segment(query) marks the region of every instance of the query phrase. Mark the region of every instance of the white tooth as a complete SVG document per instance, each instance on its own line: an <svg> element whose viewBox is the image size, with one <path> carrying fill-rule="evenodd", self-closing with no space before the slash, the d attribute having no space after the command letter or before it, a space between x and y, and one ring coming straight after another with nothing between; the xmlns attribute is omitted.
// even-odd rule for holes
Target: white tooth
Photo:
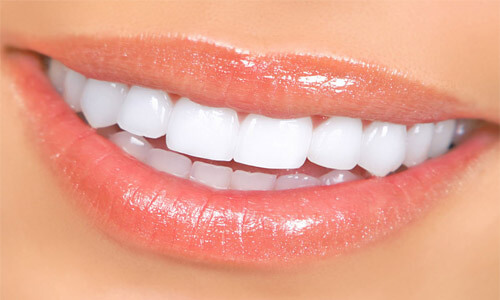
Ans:
<svg viewBox="0 0 500 300"><path fill-rule="evenodd" d="M160 171L164 172L183 178L188 178L191 168L192 164L190 159L183 155L173 152L160 149L150 149L147 155L146 163L156 169Z"/></svg>
<svg viewBox="0 0 500 300"><path fill-rule="evenodd" d="M240 163L265 168L281 169L298 168L303 164L306 158L309 147L312 134L312 122L310 117L295 119L274 119L259 115L249 114L245 119L241 125L236 148L234 156L234 160Z"/></svg>
<svg viewBox="0 0 500 300"><path fill-rule="evenodd" d="M477 126L477 122L476 120L468 119L460 119L458 120L457 121L456 126L453 138L453 144L460 144L470 133Z"/></svg>
<svg viewBox="0 0 500 300"><path fill-rule="evenodd" d="M323 185L327 185L327 186L345 182L353 181L363 179L363 177L346 170L333 170L328 173L320 177L320 181L321 181Z"/></svg>
<svg viewBox="0 0 500 300"><path fill-rule="evenodd" d="M426 123L424 124L416 124L411 127L407 132L406 147L406 152L405 157L403 164L409 167L417 165L421 163L427 159L433 135L434 129L434 123Z"/></svg>
<svg viewBox="0 0 500 300"><path fill-rule="evenodd" d="M190 179L208 186L218 189L227 189L230 185L232 172L232 168L221 166L217 166L198 161L193 163L190 174Z"/></svg>
<svg viewBox="0 0 500 300"><path fill-rule="evenodd" d="M230 161L232 158L239 127L239 123L237 114L234 110L227 108L216 108L203 106L193 102L186 98L181 98L175 105L171 115L167 130L166 141L168 148L173 150L179 152L198 157L215 160Z"/></svg>
<svg viewBox="0 0 500 300"><path fill-rule="evenodd" d="M49 63L48 76L52 84L56 89L59 93L62 93L64 88L64 81L68 68L65 66L60 62L54 59L50 59Z"/></svg>
<svg viewBox="0 0 500 300"><path fill-rule="evenodd" d="M361 140L362 136L362 123L360 119L356 119L345 117L332 117L314 129L308 156L309 160L319 165L329 168L344 170L348 170L354 168L359 161Z"/></svg>
<svg viewBox="0 0 500 300"><path fill-rule="evenodd" d="M311 176L298 173L300 174L283 175L279 177L276 181L275 186L275 190L282 190L299 188L304 187L316 186L321 184L321 182L318 178Z"/></svg>
<svg viewBox="0 0 500 300"><path fill-rule="evenodd" d="M447 120L445 121L439 122L435 124L434 132L429 152L429 157L436 157L445 153L448 149L452 141L453 136L455 128L456 120Z"/></svg>
<svg viewBox="0 0 500 300"><path fill-rule="evenodd" d="M86 81L86 77L79 73L72 70L68 69L64 82L63 95L64 100L74 111L79 112L81 111L81 107L80 102L83 90L85 86Z"/></svg>
<svg viewBox="0 0 500 300"><path fill-rule="evenodd" d="M166 93L160 90L145 88L137 86L133 86L128 92L123 104L118 115L117 122L120 127L125 130L134 134L152 138L157 138L166 134L168 122L173 105L172 102Z"/></svg>
<svg viewBox="0 0 500 300"><path fill-rule="evenodd" d="M272 190L274 186L276 179L276 175L270 174L261 173L257 172L253 173L238 170L233 172L230 185L231 189L240 190Z"/></svg>
<svg viewBox="0 0 500 300"><path fill-rule="evenodd" d="M144 162L149 151L153 147L142 137L136 136L125 131L122 131L111 135L109 139L115 144L121 148L125 152L139 160Z"/></svg>
<svg viewBox="0 0 500 300"><path fill-rule="evenodd" d="M371 173L377 176L386 176L389 172L397 170L404 160L405 156L406 132L406 126L383 122L373 122L365 129L364 129L361 146L361 153L359 165Z"/></svg>
<svg viewBox="0 0 500 300"><path fill-rule="evenodd" d="M116 123L118 113L126 96L127 90L127 86L123 84L96 80L92 79L88 79L84 88L81 101L81 108L86 119L92 127L97 128L110 126Z"/></svg>

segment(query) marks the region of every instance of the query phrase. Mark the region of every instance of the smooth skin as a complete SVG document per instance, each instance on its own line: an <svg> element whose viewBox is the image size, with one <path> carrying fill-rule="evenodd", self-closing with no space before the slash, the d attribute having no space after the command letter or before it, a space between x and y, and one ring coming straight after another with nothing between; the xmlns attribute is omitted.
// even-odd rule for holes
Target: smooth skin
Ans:
<svg viewBox="0 0 500 300"><path fill-rule="evenodd" d="M498 143L488 150L464 172L462 180L450 187L450 193L422 218L386 240L345 255L280 270L251 270L232 267L211 267L166 258L123 246L98 231L71 203L70 197L60 186L30 138L30 130L23 121L23 109L6 67L2 65L1 111L1 258L1 299L456 299L495 299L499 298L500 174L500 147ZM208 3L92 2L2 3L1 33L55 37L83 34L95 36L174 33L204 36L242 48L264 51L289 51L344 56L384 65L398 70L413 78L457 97L460 101L473 104L482 109L499 111L499 67L500 6L498 2L424 3L407 1L384 3L296 3L242 2ZM9 45L3 39L2 49Z"/></svg>

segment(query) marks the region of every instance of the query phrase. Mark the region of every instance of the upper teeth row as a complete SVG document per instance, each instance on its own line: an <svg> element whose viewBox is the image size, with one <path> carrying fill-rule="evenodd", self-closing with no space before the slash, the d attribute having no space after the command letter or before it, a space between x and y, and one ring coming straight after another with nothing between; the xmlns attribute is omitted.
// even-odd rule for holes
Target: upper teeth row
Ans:
<svg viewBox="0 0 500 300"><path fill-rule="evenodd" d="M240 163L265 168L286 169L299 168L307 159L321 166L342 170L349 170L359 165L376 176L384 176L397 169L402 165L411 166L421 163L429 157L439 156L447 151L452 141L456 125L456 120L448 120L436 123L417 124L409 128L404 125L382 122L373 122L364 129L361 120L345 117L332 117L314 128L310 117L291 119L275 119L255 114L250 114L240 121L236 111L229 108L219 108L204 106L193 102L186 98L181 98L174 104L168 95L163 91L111 82L88 79L76 72L67 68L57 61L51 60L49 70L49 77L56 88L63 93L64 100L76 111L82 111L89 124L95 128L107 127L117 123L122 129L134 134L155 139L165 134L168 148L174 151L206 159L228 161L232 159Z"/></svg>

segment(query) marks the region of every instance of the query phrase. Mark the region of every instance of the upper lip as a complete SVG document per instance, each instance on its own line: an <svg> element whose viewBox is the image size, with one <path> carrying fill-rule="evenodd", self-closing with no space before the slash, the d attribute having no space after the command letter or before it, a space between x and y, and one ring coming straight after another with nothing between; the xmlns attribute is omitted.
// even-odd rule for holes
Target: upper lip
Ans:
<svg viewBox="0 0 500 300"><path fill-rule="evenodd" d="M337 254L377 239L411 221L447 191L457 172L463 168L495 139L486 132L480 132L467 143L446 155L400 173L383 178L375 178L334 186L273 192L256 192L214 191L185 180L162 174L122 154L120 150L83 123L64 103L50 85L38 62L29 56L13 53L7 57L27 110L27 118L52 163L79 200L78 204L93 215L98 225L117 238L163 253L202 260L256 264L302 260L309 257ZM12 44L57 58L70 67L93 78L159 88L188 97L205 104L227 106L246 112L262 113L270 116L341 115L407 124L461 117L496 119L491 113L473 110L455 99L382 69L342 59L291 54L283 55L257 55L203 41L177 38L156 39L118 38L103 40L79 37L68 40L24 40L11 38Z"/></svg>
<svg viewBox="0 0 500 300"><path fill-rule="evenodd" d="M339 115L370 120L384 121L408 125L460 118L478 118L498 122L498 115L493 111L481 110L433 88L408 79L406 75L386 67L345 58L286 53L253 53L202 39L186 37L158 37L154 36L93 38L84 36L46 39L26 38L5 33L5 38L10 44L33 50L59 60L69 67L91 78L156 88L187 97L196 102L210 106L230 107L244 113L256 113L278 118L288 118L315 115Z"/></svg>

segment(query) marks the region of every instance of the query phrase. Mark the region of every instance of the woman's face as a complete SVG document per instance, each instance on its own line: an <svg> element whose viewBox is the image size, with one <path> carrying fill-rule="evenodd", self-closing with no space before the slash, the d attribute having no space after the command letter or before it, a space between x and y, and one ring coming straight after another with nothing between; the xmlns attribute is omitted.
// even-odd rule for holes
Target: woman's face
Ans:
<svg viewBox="0 0 500 300"><path fill-rule="evenodd" d="M260 2L187 3L173 2L80 2L2 3L2 207L2 295L7 299L115 299L472 299L494 299L498 297L499 261L499 153L497 126L499 118L499 3L493 2L426 3L408 1L403 3L388 2L350 3L346 2L296 3ZM367 224L376 234L375 242L365 243L364 236L354 247L332 252L333 246L325 246L327 255L319 255L315 248L326 243L330 235L325 232L323 240L309 231L302 237L275 236L269 231L269 240L281 242L283 250L290 239L311 242L300 249L267 252L272 246L258 239L253 255L243 249L240 257L230 257L221 247L185 246L182 241L191 237L185 232L178 233L179 247L173 250L168 245L130 241L127 233L141 231L133 213L120 215L110 208L109 215L88 218L90 213L103 214L96 207L113 200L111 195L101 193L91 207L79 203L100 191L81 188L95 183L92 178L68 188L67 177L78 178L80 172L93 173L82 164L78 172L49 155L61 142L51 134L56 125L45 124L51 111L25 99L52 92L38 85L19 87L19 66L34 64L26 53L16 54L19 49L26 49L58 59L90 78L107 79L126 78L125 83L133 85L135 81L156 88L167 86L181 96L202 95L188 78L202 78L196 65L216 57L222 66L226 63L218 47L244 49L227 55L248 55L260 62L272 56L275 63L283 63L279 56L290 59L285 67L301 69L303 56L333 58L332 71L320 59L313 68L335 73L346 59L376 66L347 77L369 90L372 83L385 90L380 95L391 95L391 101L376 100L378 89L365 92L374 100L356 103L356 94L341 98L355 104L315 105L306 97L317 92L308 88L302 102L292 98L286 107L295 107L296 117L308 111L320 112L328 106L328 117L338 111L355 119L382 116L383 120L410 126L408 119L435 122L448 113L487 121L488 141L480 150L462 151L467 164L460 168L460 145L435 161L434 167L416 166L430 172L412 176L427 185L418 189L400 178L413 168L386 177L332 186L331 193L342 195L340 190L357 190L362 199L368 193L376 194L355 214L363 220L348 219L349 225ZM170 38L189 37L199 49L185 48L200 56L184 55L176 43L181 66L195 70L180 82L166 70L170 65L155 61L155 57L168 59ZM397 230L375 228L365 207L372 205L375 209L390 197L376 196L378 186L390 184L395 193L401 192L394 216L384 209L387 225L396 224ZM282 107L246 99L234 107L249 107L245 113L269 112L271 116ZM253 78L253 72L231 74L242 79L241 87L264 87L265 78ZM251 216L253 196L244 193L230 194L243 204L229 204L233 213L239 205ZM219 88L203 90L211 104L232 101L215 97L220 90L217 80L206 86ZM137 168L127 168L129 173L154 172L124 154L120 160ZM95 147L78 146L83 156L111 146L100 137ZM268 201L298 201L293 191L281 191L286 197L265 196ZM227 201L230 192L212 191L206 202ZM207 189L190 183L189 194L206 197ZM300 84L290 80L290 89L283 89L282 96L291 91ZM202 66L209 75L218 62ZM208 227L216 232L227 225L222 217L220 227ZM115 58L118 48L120 54L136 53L125 58ZM238 97L238 91L228 86L226 91ZM89 126L78 121L81 133ZM270 95L256 89L255 96ZM73 124L76 117L62 117ZM339 248L337 231L337 239L329 241ZM127 41L117 47L116 39ZM365 74L374 80L364 82ZM98 171L90 177L103 177ZM323 195L326 204L333 200ZM178 186L189 186L180 180ZM377 66L388 68L383 73Z"/></svg>

